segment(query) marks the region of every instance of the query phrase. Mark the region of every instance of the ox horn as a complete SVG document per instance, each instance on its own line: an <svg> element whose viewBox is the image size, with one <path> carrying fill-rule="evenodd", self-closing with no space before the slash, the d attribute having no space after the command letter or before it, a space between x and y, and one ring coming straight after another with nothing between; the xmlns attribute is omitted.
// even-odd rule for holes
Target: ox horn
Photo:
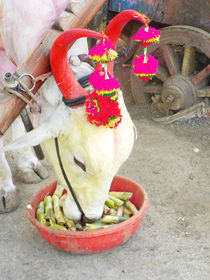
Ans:
<svg viewBox="0 0 210 280"><path fill-rule="evenodd" d="M11 143L3 147L3 149L2 149L4 152L12 150L17 150L28 147L32 146L36 146L47 140L53 136L51 130L47 124L48 123L43 123L43 124L27 133L21 137L18 138Z"/></svg>
<svg viewBox="0 0 210 280"><path fill-rule="evenodd" d="M53 75L59 88L65 99L69 100L72 99L87 95L87 93L80 85L77 81L74 75L69 66L67 55L68 50L75 40L84 37L97 38L102 39L103 35L97 32L89 30L83 29L73 29L62 33L55 41L52 47L50 55L50 62Z"/></svg>
<svg viewBox="0 0 210 280"><path fill-rule="evenodd" d="M112 45L116 47L117 42L123 29L127 23L131 20L136 20L141 22L146 25L150 23L150 19L145 15L136 11L132 10L125 10L115 16L109 23L106 28L104 33L108 36L111 40ZM108 70L111 75L113 75L113 61L109 63L108 64ZM97 63L96 65L96 69L101 69L101 64Z"/></svg>

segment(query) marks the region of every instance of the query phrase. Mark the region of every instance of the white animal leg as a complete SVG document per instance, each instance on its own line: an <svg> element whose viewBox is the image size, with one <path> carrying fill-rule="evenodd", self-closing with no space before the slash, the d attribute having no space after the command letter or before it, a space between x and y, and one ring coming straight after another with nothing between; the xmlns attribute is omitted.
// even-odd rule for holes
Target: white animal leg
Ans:
<svg viewBox="0 0 210 280"><path fill-rule="evenodd" d="M3 213L8 212L13 210L18 206L18 202L19 202L15 185L13 183L12 178L12 174L8 164L6 160L4 152L0 152L0 209L0 213ZM0 137L0 151L3 146L3 137Z"/></svg>
<svg viewBox="0 0 210 280"><path fill-rule="evenodd" d="M31 148L27 147L29 148L24 148L12 152L12 157L14 160L15 165L17 170L17 174L18 176L23 182L28 183L37 183L41 181L41 179L45 179L48 177L48 173L46 169L39 161L33 153ZM13 141L21 136L25 134L25 130L24 126L20 117L15 120L15 121L12 126L12 135Z"/></svg>

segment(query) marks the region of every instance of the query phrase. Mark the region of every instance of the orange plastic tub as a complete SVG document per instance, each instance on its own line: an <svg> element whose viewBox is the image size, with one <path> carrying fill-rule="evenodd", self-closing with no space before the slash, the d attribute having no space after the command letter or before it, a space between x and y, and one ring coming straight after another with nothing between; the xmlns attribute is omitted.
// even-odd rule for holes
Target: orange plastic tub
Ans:
<svg viewBox="0 0 210 280"><path fill-rule="evenodd" d="M40 235L50 244L58 249L66 251L70 253L79 254L90 254L100 252L111 249L127 241L136 231L148 206L148 196L144 189L137 183L127 178L119 176L114 176L110 191L117 191L132 192L133 194L131 201L139 209L138 213L127 220L109 228L92 231L76 232L55 230L43 225L36 219L36 210L39 202L42 201L47 194L52 195L55 190L57 183L56 181L35 193L30 199L27 211L27 215L30 221L37 229Z"/></svg>

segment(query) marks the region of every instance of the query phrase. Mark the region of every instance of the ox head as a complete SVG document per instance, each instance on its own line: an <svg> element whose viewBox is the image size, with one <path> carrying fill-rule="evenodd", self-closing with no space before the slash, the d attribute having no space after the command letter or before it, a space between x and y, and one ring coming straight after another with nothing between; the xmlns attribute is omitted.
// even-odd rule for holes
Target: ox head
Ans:
<svg viewBox="0 0 210 280"><path fill-rule="evenodd" d="M68 49L74 40L83 37L88 37L103 38L102 34L88 30L82 30L78 29L65 32L59 36L55 42L51 51L51 66L53 74L41 87L40 92L42 97L40 101L41 111L41 122L40 126L15 141L4 148L4 150L18 149L28 146L34 146L44 142L48 154L53 164L58 177L62 184L66 189L68 194L64 204L64 211L67 216L74 220L80 219L81 214L74 201L63 177L56 152L55 143L54 138L58 139L63 166L77 198L87 218L92 219L97 219L101 217L103 210L103 206L108 194L109 189L114 176L120 167L128 157L132 149L134 141L134 126L125 106L121 92L118 98L122 116L122 121L116 129L112 129L101 126L97 127L89 123L86 118L83 106L68 107L62 101L62 94L66 100L76 99L87 94L77 81L69 67L67 55ZM107 31L115 46L117 41L115 37L119 36L122 29L129 20L136 19L142 21L142 17L136 12L129 10L127 20L125 20L125 13L110 23L113 29L115 24L120 25L115 34L111 29L108 25ZM80 64L73 69L78 78L81 73L88 74L93 70L88 68L83 72L84 68L84 64ZM108 70L112 73L113 67L111 63Z"/></svg>

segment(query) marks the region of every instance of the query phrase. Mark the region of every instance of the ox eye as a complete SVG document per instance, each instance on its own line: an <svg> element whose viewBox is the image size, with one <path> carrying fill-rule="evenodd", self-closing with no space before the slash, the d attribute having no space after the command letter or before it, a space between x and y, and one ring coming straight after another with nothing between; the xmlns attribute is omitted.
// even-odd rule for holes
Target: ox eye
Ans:
<svg viewBox="0 0 210 280"><path fill-rule="evenodd" d="M74 156L73 159L76 165L78 165L85 173L86 171L86 167L84 163L83 163Z"/></svg>

